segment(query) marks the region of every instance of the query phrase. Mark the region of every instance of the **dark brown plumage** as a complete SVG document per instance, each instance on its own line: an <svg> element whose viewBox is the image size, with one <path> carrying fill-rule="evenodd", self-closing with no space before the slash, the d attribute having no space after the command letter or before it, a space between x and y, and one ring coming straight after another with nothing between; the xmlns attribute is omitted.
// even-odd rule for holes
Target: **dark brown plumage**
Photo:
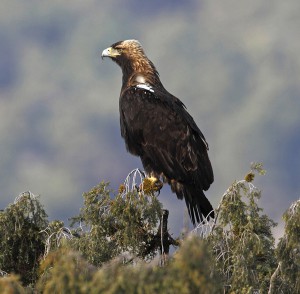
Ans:
<svg viewBox="0 0 300 294"><path fill-rule="evenodd" d="M214 217L213 208L203 192L209 188L214 179L212 167L207 153L208 145L203 135L181 101L166 90L160 80L159 75L154 65L146 56L139 42L135 40L125 40L114 44L102 52L102 57L109 57L121 67L123 74L123 79L119 103L120 115L121 135L125 140L127 151L141 158L145 171L156 178L162 178L168 182L179 199L185 199L191 220L195 224L201 222L204 217Z"/></svg>

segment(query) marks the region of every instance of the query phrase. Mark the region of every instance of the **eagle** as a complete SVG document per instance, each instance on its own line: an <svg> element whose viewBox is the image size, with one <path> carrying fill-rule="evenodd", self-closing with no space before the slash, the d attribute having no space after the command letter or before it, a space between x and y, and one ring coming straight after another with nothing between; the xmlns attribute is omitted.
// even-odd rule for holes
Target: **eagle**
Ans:
<svg viewBox="0 0 300 294"><path fill-rule="evenodd" d="M202 190L207 191L214 179L211 163L207 152L209 148L204 136L187 110L183 102L168 92L163 85L155 66L147 57L139 41L135 40L123 40L115 43L102 52L102 58L108 57L120 66L123 74L121 91L119 101L121 135L125 141L127 151L141 159L145 171L150 178L161 179L170 185L172 192L176 193L178 199L185 199L190 218L193 224L201 223L204 219L214 218L214 209Z"/></svg>

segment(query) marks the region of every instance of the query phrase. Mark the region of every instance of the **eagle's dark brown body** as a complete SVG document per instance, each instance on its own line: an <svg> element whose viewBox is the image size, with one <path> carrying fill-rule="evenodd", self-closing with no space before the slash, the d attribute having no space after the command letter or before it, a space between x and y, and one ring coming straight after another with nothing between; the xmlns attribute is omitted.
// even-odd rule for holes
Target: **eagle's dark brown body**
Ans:
<svg viewBox="0 0 300 294"><path fill-rule="evenodd" d="M140 157L146 172L158 178L162 177L169 183L179 199L185 199L190 216L193 223L201 222L203 218L209 216L214 217L213 208L203 192L209 188L214 179L211 164L207 152L208 146L203 135L181 101L172 95L163 87L158 74L153 64L145 55L140 43L135 40L126 40L114 44L103 51L102 56L109 57L119 65L123 72L123 81L119 103L120 109L120 116L121 134L125 141L127 150L131 153Z"/></svg>

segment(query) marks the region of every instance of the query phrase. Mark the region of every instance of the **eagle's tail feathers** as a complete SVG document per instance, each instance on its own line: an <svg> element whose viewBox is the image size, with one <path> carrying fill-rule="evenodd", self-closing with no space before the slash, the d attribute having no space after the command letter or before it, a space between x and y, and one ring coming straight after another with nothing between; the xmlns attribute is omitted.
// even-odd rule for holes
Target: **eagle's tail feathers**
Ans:
<svg viewBox="0 0 300 294"><path fill-rule="evenodd" d="M191 220L194 226L197 223L202 223L204 220L204 218L208 220L211 218L214 218L214 213L212 205L206 197L202 189L197 189L191 186L182 186L184 196L185 200Z"/></svg>

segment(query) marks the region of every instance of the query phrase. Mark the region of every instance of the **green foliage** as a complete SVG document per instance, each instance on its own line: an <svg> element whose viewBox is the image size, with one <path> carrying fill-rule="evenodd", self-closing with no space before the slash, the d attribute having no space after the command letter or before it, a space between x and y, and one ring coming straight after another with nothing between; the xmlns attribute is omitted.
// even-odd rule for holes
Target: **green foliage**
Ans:
<svg viewBox="0 0 300 294"><path fill-rule="evenodd" d="M254 177L248 177L251 181L246 179L238 182L234 182L230 188L225 193L217 210L218 221L208 239L208 241L213 247L217 258L216 271L220 273L223 277L223 282L227 287L228 293L252 293L255 289L265 294L269 286L270 277L276 266L276 262L274 248L274 240L271 230L276 224L265 215L261 214L262 209L258 207L257 202L262 193L251 183ZM254 170L258 169L259 173L263 173L262 167L258 165Z"/></svg>
<svg viewBox="0 0 300 294"><path fill-rule="evenodd" d="M300 293L300 225L300 199L291 205L291 206L285 213L283 217L286 223L285 226L285 235L281 238L276 250L277 255L279 263L277 269L274 273L273 288L279 289L273 293Z"/></svg>
<svg viewBox="0 0 300 294"><path fill-rule="evenodd" d="M95 272L95 268L88 263L78 252L74 252L67 247L60 248L62 249L51 252L41 264L40 271L40 278L37 284L37 290L43 293L89 293L85 291L86 284L92 279L93 272Z"/></svg>
<svg viewBox="0 0 300 294"><path fill-rule="evenodd" d="M86 286L84 293L107 293L111 294L120 293L178 293L208 293L206 294L220 293L221 287L217 276L213 275L210 264L213 263L213 257L207 244L195 236L186 240L183 246L178 251L167 267L163 268L158 267L154 264L150 265L143 263L125 266L121 260L117 259L108 263L95 273L91 281Z"/></svg>
<svg viewBox="0 0 300 294"><path fill-rule="evenodd" d="M114 197L107 183L103 182L83 195L84 204L79 215L72 219L72 230L64 226L62 221L56 220L49 223L45 212L37 197L28 192L22 194L0 214L0 274L5 277L0 278L0 293L31 293L37 291L43 293L220 293L252 293L256 291L260 293L300 293L300 278L299 274L300 262L300 201L295 202L284 215L285 224L285 232L275 251L274 240L271 230L276 224L264 214L257 203L262 194L253 184L255 173L265 174L261 164L253 164L249 173L245 176L245 180L234 182L225 193L216 212L216 218L208 235L202 234L202 239L192 234L183 239L180 247L163 267L157 266L158 262L146 263L156 256L161 242L159 225L162 215L162 206L154 195L158 185L154 182L145 183L146 191L140 185L128 192L128 185L120 186L119 193ZM21 282L28 287L23 289Z"/></svg>
<svg viewBox="0 0 300 294"><path fill-rule="evenodd" d="M149 265L141 261L137 264L124 265L124 260L120 258L109 262L104 265L98 270L87 262L79 253L74 252L65 246L58 250L51 252L41 264L40 273L41 271L40 279L37 284L37 289L44 293L154 293L219 293L221 286L220 280L216 274L211 271L211 266L213 259L209 244L201 240L197 236L192 236L186 240L175 256L165 268L158 267L154 264Z"/></svg>
<svg viewBox="0 0 300 294"><path fill-rule="evenodd" d="M81 252L88 261L95 265L99 266L104 262L108 261L122 253L126 252L130 255L137 256L144 259L153 258L156 254L157 249L154 245L156 238L156 233L158 224L162 211L161 205L157 198L151 194L147 195L136 190L125 193L121 190L119 194L113 199L107 183L102 182L87 193L84 193L84 205L79 216L73 218L72 226L78 225L77 231L81 238L73 238L71 242L73 248Z"/></svg>
<svg viewBox="0 0 300 294"><path fill-rule="evenodd" d="M4 211L0 212L0 269L6 272L19 274L23 283L27 285L36 281L37 277L38 262L43 256L45 246L45 242L40 231L44 229L47 225L46 214L38 198L29 192L25 192L18 197L13 204L9 205Z"/></svg>
<svg viewBox="0 0 300 294"><path fill-rule="evenodd" d="M251 165L251 172L256 172L260 175L264 175L266 174L266 170L263 169L263 164L258 162L252 162Z"/></svg>
<svg viewBox="0 0 300 294"><path fill-rule="evenodd" d="M163 283L166 293L221 293L222 288L221 279L219 273L213 270L214 258L212 252L210 243L202 240L195 236L190 236L183 244L179 251L175 255L174 259L167 270L167 276L163 277L162 285Z"/></svg>
<svg viewBox="0 0 300 294"><path fill-rule="evenodd" d="M62 221L54 220L48 224L48 227L44 230L40 232L44 234L44 237L46 241L46 246L45 255L46 255L51 251L49 250L54 250L59 247L61 239L63 238L64 234L63 235L64 229L64 224Z"/></svg>

